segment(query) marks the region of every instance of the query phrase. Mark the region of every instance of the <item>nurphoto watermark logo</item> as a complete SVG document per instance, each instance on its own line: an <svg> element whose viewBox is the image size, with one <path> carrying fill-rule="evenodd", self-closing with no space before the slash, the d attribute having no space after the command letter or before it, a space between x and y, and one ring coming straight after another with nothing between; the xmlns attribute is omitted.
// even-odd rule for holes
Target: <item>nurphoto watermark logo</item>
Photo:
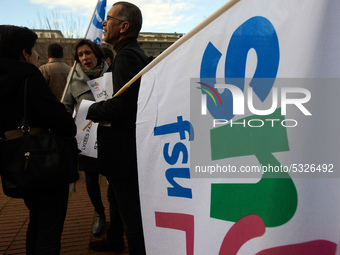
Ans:
<svg viewBox="0 0 340 255"><path fill-rule="evenodd" d="M234 84L227 84L225 79L216 81L216 79L200 79L200 81L192 81L192 87L194 86L201 91L200 100L200 113L202 117L210 114L213 118L212 127L228 124L232 127L236 125L240 125L246 127L261 127L265 125L269 125L273 127L276 125L281 125L284 127L296 127L299 122L295 119L290 119L256 118L256 116L269 116L279 109L282 116L287 116L288 108L298 110L303 116L313 116L306 104L311 101L311 93L307 88L292 86L292 80L287 80L279 82L279 86L269 85L268 79L263 78L261 79L252 80L247 84L246 79L233 79ZM253 115L255 118L240 121L234 120L247 115ZM281 86L283 85L291 85L289 86Z"/></svg>
<svg viewBox="0 0 340 255"><path fill-rule="evenodd" d="M340 177L340 172L336 171L335 150L337 140L329 137L336 133L336 125L331 124L338 112L335 106L337 93L339 89L339 79L292 78L258 79L197 78L190 81L190 121L195 131L195 140L190 143L190 173L193 178L248 178L252 180L257 180L261 178L327 178Z"/></svg>

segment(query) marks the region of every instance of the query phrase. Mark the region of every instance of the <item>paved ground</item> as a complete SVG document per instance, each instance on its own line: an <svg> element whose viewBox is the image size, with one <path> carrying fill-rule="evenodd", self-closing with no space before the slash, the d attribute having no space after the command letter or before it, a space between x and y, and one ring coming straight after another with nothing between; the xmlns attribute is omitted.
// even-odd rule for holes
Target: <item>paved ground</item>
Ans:
<svg viewBox="0 0 340 255"><path fill-rule="evenodd" d="M88 250L88 243L93 240L98 240L103 237L92 237L92 227L95 217L93 207L86 192L84 176L82 172L80 178L76 185L76 193L71 192L69 201L68 210L62 237L62 244L61 255L88 255L101 254L101 255L116 254L111 252L96 252ZM1 183L0 184L0 255L25 255L25 239L26 231L29 220L28 211L22 199L16 199L10 198L3 194ZM106 190L107 185L105 177L101 177L100 182L103 199L107 214L108 215L109 206L107 201ZM129 255L128 249L127 247L122 255Z"/></svg>

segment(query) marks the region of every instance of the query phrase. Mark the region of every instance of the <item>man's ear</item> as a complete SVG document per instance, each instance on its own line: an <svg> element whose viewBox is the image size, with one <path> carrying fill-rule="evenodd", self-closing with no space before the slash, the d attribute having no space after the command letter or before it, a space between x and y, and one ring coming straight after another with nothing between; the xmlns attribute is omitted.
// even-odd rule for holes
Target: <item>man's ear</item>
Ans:
<svg viewBox="0 0 340 255"><path fill-rule="evenodd" d="M122 26L120 30L121 34L125 33L128 29L129 27L129 22L125 21L122 23Z"/></svg>

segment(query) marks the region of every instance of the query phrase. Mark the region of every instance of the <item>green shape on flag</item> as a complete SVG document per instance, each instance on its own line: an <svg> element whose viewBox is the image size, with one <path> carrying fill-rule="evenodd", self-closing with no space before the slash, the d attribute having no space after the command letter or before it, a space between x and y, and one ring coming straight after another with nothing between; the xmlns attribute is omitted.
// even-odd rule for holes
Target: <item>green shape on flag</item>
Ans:
<svg viewBox="0 0 340 255"><path fill-rule="evenodd" d="M278 152L289 151L289 147L286 127L282 126L280 122L284 121L284 116L280 114L280 107L272 115L262 116L255 115L242 119L233 122L233 125L229 124L216 128L210 130L211 146L211 159L214 160L243 156L254 155L265 152L271 153ZM251 127L247 124L259 126L261 124L260 120L265 124L261 127ZM245 123L245 127L244 125L239 123ZM267 121L269 120L276 120L274 121Z"/></svg>
<svg viewBox="0 0 340 255"><path fill-rule="evenodd" d="M235 222L248 215L254 214L260 216L267 227L276 227L284 224L290 220L295 213L298 201L296 188L288 173L264 173L261 180L257 183L253 184L229 184L224 183L212 184L211 193L211 208L210 217L227 221ZM271 154L274 152L289 151L289 148L286 128L280 124L284 120L284 116L280 115L280 109L277 109L271 116L252 116L236 121L239 123L244 120L248 123L249 119L256 119L264 121L267 119L278 119L273 128L270 122L259 128L240 125L228 125L217 128L211 130L211 148L213 160L234 157L250 155L255 155L262 166L281 167L280 162Z"/></svg>

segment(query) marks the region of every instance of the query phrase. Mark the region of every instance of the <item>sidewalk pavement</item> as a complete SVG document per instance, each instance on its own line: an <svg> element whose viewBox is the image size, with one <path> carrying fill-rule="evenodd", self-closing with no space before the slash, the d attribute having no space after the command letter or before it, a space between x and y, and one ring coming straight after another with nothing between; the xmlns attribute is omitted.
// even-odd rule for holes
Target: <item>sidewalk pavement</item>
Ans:
<svg viewBox="0 0 340 255"><path fill-rule="evenodd" d="M62 246L61 251L61 255L107 255L118 254L111 252L96 252L89 250L88 245L90 241L99 240L105 235L105 231L101 237L94 237L92 234L92 228L95 218L94 210L86 191L84 173L80 171L80 178L76 184L76 193L70 192L68 209L61 241ZM1 182L0 184L0 255L25 255L25 249L26 232L29 220L29 213L22 199L16 199L8 197L3 194ZM109 221L109 205L106 193L107 185L106 178L101 175L100 182L103 202L106 209L107 221ZM125 251L120 255L129 255L125 237ZM105 229L109 226L107 222Z"/></svg>

